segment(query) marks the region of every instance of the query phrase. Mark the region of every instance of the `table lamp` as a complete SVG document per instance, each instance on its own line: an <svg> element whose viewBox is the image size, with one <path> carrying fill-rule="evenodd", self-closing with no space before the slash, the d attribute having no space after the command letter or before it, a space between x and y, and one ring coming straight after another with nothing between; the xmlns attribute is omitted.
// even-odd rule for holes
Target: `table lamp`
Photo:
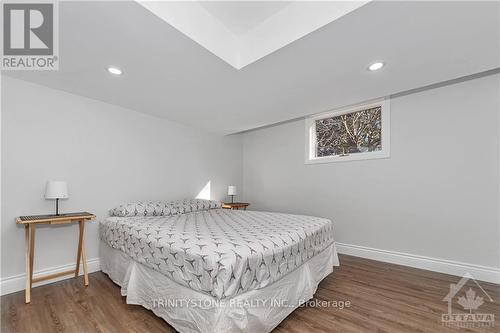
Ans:
<svg viewBox="0 0 500 333"><path fill-rule="evenodd" d="M47 181L46 185L45 198L45 199L56 200L56 211L55 215L59 215L58 210L58 203L59 199L66 199L69 197L68 194L67 183L64 181Z"/></svg>
<svg viewBox="0 0 500 333"><path fill-rule="evenodd" d="M228 195L231 196L231 203L234 203L234 196L236 195L237 191L237 190L236 186L231 185L229 186L228 187Z"/></svg>

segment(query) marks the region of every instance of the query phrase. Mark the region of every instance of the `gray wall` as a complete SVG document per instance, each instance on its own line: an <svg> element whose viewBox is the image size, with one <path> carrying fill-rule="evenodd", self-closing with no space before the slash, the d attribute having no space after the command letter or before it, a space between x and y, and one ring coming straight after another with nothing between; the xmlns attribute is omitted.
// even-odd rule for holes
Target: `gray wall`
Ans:
<svg viewBox="0 0 500 333"><path fill-rule="evenodd" d="M297 121L246 133L243 139L243 180L244 198L252 203L254 209L316 215L332 219L336 226L336 240L344 243L500 268L499 248L500 238L498 218L499 146L498 109L499 76L495 75L391 99L391 157L387 159L369 160L310 165L304 165L304 121Z"/></svg>
<svg viewBox="0 0 500 333"><path fill-rule="evenodd" d="M71 197L60 204L61 211L66 212L86 210L98 214L98 220L106 216L108 209L123 202L154 199L175 199L195 196L210 180L213 199L225 199L227 184L241 185L241 137L236 136L224 137L211 135L165 120L149 116L130 110L3 76L2 81L2 169L1 274L2 278L24 273L24 232L13 220L18 215L52 213L54 208L54 202L43 199L45 181L51 179L67 180ZM71 263L75 260L77 225L41 228L37 231L35 271ZM98 257L98 222L87 224L86 236L87 258L92 259Z"/></svg>

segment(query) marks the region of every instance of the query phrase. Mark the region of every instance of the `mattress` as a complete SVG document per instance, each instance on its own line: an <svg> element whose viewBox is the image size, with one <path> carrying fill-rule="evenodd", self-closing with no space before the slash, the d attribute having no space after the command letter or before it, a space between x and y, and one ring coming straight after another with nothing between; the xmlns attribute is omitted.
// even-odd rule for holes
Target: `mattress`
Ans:
<svg viewBox="0 0 500 333"><path fill-rule="evenodd" d="M180 285L211 296L219 300L233 297L246 292L266 287L290 273L334 243L332 221L317 217L265 212L212 209L170 216L110 217L100 223L100 239L110 247L123 252L139 263L163 274Z"/></svg>

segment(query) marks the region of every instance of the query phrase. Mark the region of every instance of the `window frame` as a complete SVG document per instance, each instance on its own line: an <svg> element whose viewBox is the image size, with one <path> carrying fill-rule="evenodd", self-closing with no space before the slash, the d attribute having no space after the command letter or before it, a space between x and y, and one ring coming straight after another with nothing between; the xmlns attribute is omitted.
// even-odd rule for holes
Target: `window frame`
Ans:
<svg viewBox="0 0 500 333"><path fill-rule="evenodd" d="M386 158L390 158L390 98L385 98L351 106L335 109L319 114L311 116L305 118L305 164L311 164L328 163L349 161ZM316 121L321 119L333 117L377 107L381 106L381 119L382 131L381 136L382 150L369 152L351 154L342 156L339 155L331 156L316 157Z"/></svg>

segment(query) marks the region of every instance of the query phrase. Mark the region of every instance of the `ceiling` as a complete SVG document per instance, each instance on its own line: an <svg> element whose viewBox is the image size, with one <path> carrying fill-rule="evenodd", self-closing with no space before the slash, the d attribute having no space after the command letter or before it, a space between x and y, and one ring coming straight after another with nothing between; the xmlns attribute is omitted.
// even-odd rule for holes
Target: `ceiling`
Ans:
<svg viewBox="0 0 500 333"><path fill-rule="evenodd" d="M112 1L108 2L61 2L60 7L60 65L58 71L4 71L3 74L114 104L212 132L224 134L234 133L312 114L500 67L499 2L371 2L238 70L137 3ZM278 7L269 7L240 26L232 25L232 29L244 30ZM366 71L368 64L378 60L385 61L387 65L379 72ZM113 77L104 69L110 65L119 66L125 72L121 77Z"/></svg>
<svg viewBox="0 0 500 333"><path fill-rule="evenodd" d="M178 30L235 68L240 69L254 62L335 20L353 11L369 2L357 0L343 1L218 1L188 1L190 2L137 0L137 2L170 25Z"/></svg>
<svg viewBox="0 0 500 333"><path fill-rule="evenodd" d="M235 35L242 35L258 25L287 6L291 4L291 1L236 1L199 1L200 5L204 7L208 12L221 22Z"/></svg>

